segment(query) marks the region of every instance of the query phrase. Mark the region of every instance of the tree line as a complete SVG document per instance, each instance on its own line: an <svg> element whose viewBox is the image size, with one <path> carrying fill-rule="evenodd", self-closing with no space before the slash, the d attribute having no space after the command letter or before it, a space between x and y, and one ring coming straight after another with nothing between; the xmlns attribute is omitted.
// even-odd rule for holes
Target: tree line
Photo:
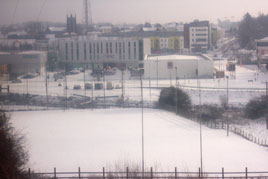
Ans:
<svg viewBox="0 0 268 179"><path fill-rule="evenodd" d="M257 39L261 39L268 36L268 14L260 14L256 17L251 16L249 13L246 13L241 21L239 25L238 33L238 37L239 43L241 48L249 49L253 49L255 48L254 41Z"/></svg>

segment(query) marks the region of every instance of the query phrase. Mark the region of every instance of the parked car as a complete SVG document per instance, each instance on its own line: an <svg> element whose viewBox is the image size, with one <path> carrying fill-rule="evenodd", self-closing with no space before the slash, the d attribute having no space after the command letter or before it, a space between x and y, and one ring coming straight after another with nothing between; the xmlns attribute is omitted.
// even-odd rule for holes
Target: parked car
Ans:
<svg viewBox="0 0 268 179"><path fill-rule="evenodd" d="M21 83L23 82L19 79L15 79L11 81L13 82L11 83Z"/></svg>
<svg viewBox="0 0 268 179"><path fill-rule="evenodd" d="M91 85L93 84L85 83L85 89L92 89L93 86Z"/></svg>
<svg viewBox="0 0 268 179"><path fill-rule="evenodd" d="M108 70L104 72L104 75L115 75L115 73L117 72Z"/></svg>
<svg viewBox="0 0 268 179"><path fill-rule="evenodd" d="M26 74L21 78L26 79L30 79L35 77L33 74L29 73L27 74Z"/></svg>
<svg viewBox="0 0 268 179"><path fill-rule="evenodd" d="M121 89L120 84L116 84L115 87L115 89Z"/></svg>
<svg viewBox="0 0 268 179"><path fill-rule="evenodd" d="M98 90L103 89L103 84L101 83L95 83L95 90Z"/></svg>
<svg viewBox="0 0 268 179"><path fill-rule="evenodd" d="M81 86L79 85L74 85L73 89L76 90L82 89L81 88Z"/></svg>

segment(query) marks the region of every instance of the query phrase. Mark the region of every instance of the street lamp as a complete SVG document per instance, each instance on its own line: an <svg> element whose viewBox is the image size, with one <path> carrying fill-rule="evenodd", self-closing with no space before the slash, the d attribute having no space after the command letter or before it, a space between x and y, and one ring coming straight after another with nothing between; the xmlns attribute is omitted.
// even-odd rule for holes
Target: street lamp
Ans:
<svg viewBox="0 0 268 179"><path fill-rule="evenodd" d="M177 97L178 99L177 92L178 88L177 83L177 67L175 67L176 76L175 79L176 77L175 83L176 81L176 87L175 94L176 100L175 98L176 102L175 100L176 104L176 115L178 115L178 101Z"/></svg>
<svg viewBox="0 0 268 179"><path fill-rule="evenodd" d="M141 92L141 100L142 116L142 122L141 120L142 124L142 178L144 179L144 126L143 111L143 88L142 73L142 69L140 69L139 74L140 72L140 76Z"/></svg>
<svg viewBox="0 0 268 179"><path fill-rule="evenodd" d="M198 68L197 66L196 72L197 82L197 86L199 93L199 104L198 111L198 115L200 122L200 160L201 178L202 176L203 168L203 164L202 149L202 121L200 117L200 113L201 101L201 97L200 84L198 72Z"/></svg>
<svg viewBox="0 0 268 179"><path fill-rule="evenodd" d="M158 87L158 61L159 63L158 59L158 57L156 61L157 66L156 71L157 69L156 74L157 72L156 76L157 74L157 89Z"/></svg>
<svg viewBox="0 0 268 179"><path fill-rule="evenodd" d="M227 82L227 93L226 104L228 109L228 105L229 99L228 98L229 88L228 90L229 87L228 82L229 76L226 76Z"/></svg>

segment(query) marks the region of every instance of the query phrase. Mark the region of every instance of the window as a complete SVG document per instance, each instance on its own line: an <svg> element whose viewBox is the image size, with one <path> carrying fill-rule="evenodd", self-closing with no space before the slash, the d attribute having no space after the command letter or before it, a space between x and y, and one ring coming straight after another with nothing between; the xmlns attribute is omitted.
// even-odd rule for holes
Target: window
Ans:
<svg viewBox="0 0 268 179"><path fill-rule="evenodd" d="M65 59L68 60L68 43L66 43L65 46Z"/></svg>
<svg viewBox="0 0 268 179"><path fill-rule="evenodd" d="M207 36L209 34L203 33L199 34L196 34L196 36Z"/></svg>
<svg viewBox="0 0 268 179"><path fill-rule="evenodd" d="M89 50L90 56L90 60L92 60L92 45L93 44L89 43Z"/></svg>
<svg viewBox="0 0 268 179"><path fill-rule="evenodd" d="M110 53L109 52L109 48L108 50L109 46L108 48L108 43L106 41L106 54Z"/></svg>
<svg viewBox="0 0 268 179"><path fill-rule="evenodd" d="M115 52L117 55L118 51L118 45L116 41L116 52Z"/></svg>
<svg viewBox="0 0 268 179"><path fill-rule="evenodd" d="M132 43L128 42L128 59L132 58L131 57L131 44Z"/></svg>
<svg viewBox="0 0 268 179"><path fill-rule="evenodd" d="M95 54L96 54L96 50L95 43L93 43L93 59L95 60L96 59Z"/></svg>
<svg viewBox="0 0 268 179"><path fill-rule="evenodd" d="M119 59L121 60L122 59L122 55L121 42L119 44Z"/></svg>
<svg viewBox="0 0 268 179"><path fill-rule="evenodd" d="M207 42L207 39L205 38L198 38L197 37L196 42Z"/></svg>
<svg viewBox="0 0 268 179"><path fill-rule="evenodd" d="M77 43L76 53L77 59L78 61L79 59L79 43Z"/></svg>
<svg viewBox="0 0 268 179"><path fill-rule="evenodd" d="M86 60L86 43L84 43L84 60Z"/></svg>
<svg viewBox="0 0 268 179"><path fill-rule="evenodd" d="M103 45L101 41L101 55L103 52Z"/></svg>
<svg viewBox="0 0 268 179"><path fill-rule="evenodd" d="M134 42L134 59L136 59L136 42Z"/></svg>
<svg viewBox="0 0 268 179"><path fill-rule="evenodd" d="M71 43L71 59L73 60L74 57L73 52L74 48L73 50L73 43Z"/></svg>
<svg viewBox="0 0 268 179"><path fill-rule="evenodd" d="M112 53L112 42L110 42L110 53Z"/></svg>
<svg viewBox="0 0 268 179"><path fill-rule="evenodd" d="M99 54L99 43L97 43L97 54Z"/></svg>

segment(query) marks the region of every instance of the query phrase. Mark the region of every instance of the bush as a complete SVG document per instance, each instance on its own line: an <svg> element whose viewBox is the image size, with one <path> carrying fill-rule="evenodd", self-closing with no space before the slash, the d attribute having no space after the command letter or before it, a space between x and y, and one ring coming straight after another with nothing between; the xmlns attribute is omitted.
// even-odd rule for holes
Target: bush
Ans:
<svg viewBox="0 0 268 179"><path fill-rule="evenodd" d="M255 119L265 116L267 109L266 96L261 96L263 97L255 98L249 101L245 108L245 113L247 117L251 119Z"/></svg>
<svg viewBox="0 0 268 179"><path fill-rule="evenodd" d="M168 105L171 106L176 107L176 102L177 104L178 112L183 114L187 114L191 108L191 100L187 93L186 93L180 89L179 88L177 89L173 87L170 87L162 89L160 95L159 100L158 102L160 106ZM176 92L177 94L177 100L176 97Z"/></svg>
<svg viewBox="0 0 268 179"><path fill-rule="evenodd" d="M201 107L200 112L200 118L205 121L209 121L218 119L222 117L223 109L224 108L220 108L216 106L210 105L205 105Z"/></svg>
<svg viewBox="0 0 268 179"><path fill-rule="evenodd" d="M10 178L23 178L23 173L25 170L25 166L28 160L28 154L25 152L24 147L24 138L17 134L14 129L11 125L9 121L9 116L5 113L2 111L0 111L0 164L0 177L1 179Z"/></svg>

